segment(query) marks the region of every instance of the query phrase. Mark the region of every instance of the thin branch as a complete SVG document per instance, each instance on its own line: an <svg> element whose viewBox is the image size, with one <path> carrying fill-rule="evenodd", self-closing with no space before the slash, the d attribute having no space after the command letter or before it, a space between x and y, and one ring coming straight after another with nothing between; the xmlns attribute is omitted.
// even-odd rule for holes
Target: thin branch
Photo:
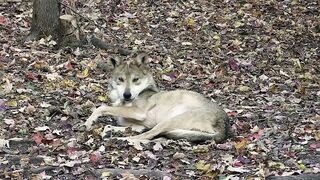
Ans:
<svg viewBox="0 0 320 180"><path fill-rule="evenodd" d="M107 43L98 38L93 35L92 35L90 39L90 42L96 47L101 48L99 49L110 50L114 50L116 54L117 53L118 53L122 55L126 56L132 53L131 52L131 51L127 49L119 47L119 46L107 44Z"/></svg>
<svg viewBox="0 0 320 180"><path fill-rule="evenodd" d="M320 178L320 173L315 173L317 174L302 174L298 175L282 176L270 176L265 179L270 180L319 180Z"/></svg>
<svg viewBox="0 0 320 180"><path fill-rule="evenodd" d="M115 169L107 168L105 169L99 169L91 170L98 178L98 176L100 177L103 172L109 172L112 174L111 177L115 177L121 175L125 173L129 173L132 174L137 177L142 176L155 177L158 179L163 179L165 176L170 177L172 176L168 173L161 171L155 170L141 169L137 170L127 169Z"/></svg>
<svg viewBox="0 0 320 180"><path fill-rule="evenodd" d="M33 168L35 169L30 169L30 172L33 173L37 174L42 172L45 171L51 171L56 169L59 167L51 166L43 166L45 167Z"/></svg>

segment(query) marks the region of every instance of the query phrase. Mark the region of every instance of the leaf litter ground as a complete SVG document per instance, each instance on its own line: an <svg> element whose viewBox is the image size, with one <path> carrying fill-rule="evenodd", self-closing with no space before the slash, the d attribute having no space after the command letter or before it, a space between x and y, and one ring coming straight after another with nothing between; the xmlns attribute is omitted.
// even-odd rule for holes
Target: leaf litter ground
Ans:
<svg viewBox="0 0 320 180"><path fill-rule="evenodd" d="M285 176L320 172L320 115L320 91L319 84L320 62L320 20L319 1L217 1L213 3L203 1L76 1L75 6L78 12L87 18L77 16L87 32L93 31L109 43L135 50L150 52L152 70L161 89L167 90L181 88L197 91L219 102L228 113L235 136L223 144L206 143L192 144L186 141L167 141L163 143L155 142L139 146L133 146L123 141L108 138L135 134L128 129L124 132L108 132L105 139L101 139L100 134L105 124L115 125L110 117L100 118L91 132L82 131L79 127L91 113L91 108L102 103L109 103L107 89L109 70L105 62L112 52L100 50L90 46L54 50L50 45L50 39L43 39L36 42L22 43L21 39L27 35L31 22L31 2L0 3L0 39L1 43L0 60L0 178L29 179L70 179L79 178L95 179L101 176L107 178L113 170L126 169L138 170L143 169L161 173L142 176L121 172L118 178L163 179L175 178L180 179L249 178L264 178L270 176Z"/></svg>

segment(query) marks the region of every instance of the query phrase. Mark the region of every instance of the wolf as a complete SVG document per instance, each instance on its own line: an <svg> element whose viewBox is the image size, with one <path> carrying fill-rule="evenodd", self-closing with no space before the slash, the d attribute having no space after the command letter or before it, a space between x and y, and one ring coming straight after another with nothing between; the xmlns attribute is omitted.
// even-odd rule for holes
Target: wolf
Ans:
<svg viewBox="0 0 320 180"><path fill-rule="evenodd" d="M159 91L148 65L148 54L139 54L134 60L128 61L124 61L119 57L113 56L108 59L108 63L113 69L110 80L110 98L113 106L102 105L93 111L91 115L84 124L87 130L90 130L94 121L99 117L109 115L117 117L119 126L130 126L141 132L144 128L148 130L138 135L129 137L126 139L135 140L150 140L161 136L175 140L180 139L186 139L193 142L210 140L214 140L217 143L224 141L227 137L228 130L227 125L227 115L223 109L215 102L209 100L199 93L187 90Z"/></svg>

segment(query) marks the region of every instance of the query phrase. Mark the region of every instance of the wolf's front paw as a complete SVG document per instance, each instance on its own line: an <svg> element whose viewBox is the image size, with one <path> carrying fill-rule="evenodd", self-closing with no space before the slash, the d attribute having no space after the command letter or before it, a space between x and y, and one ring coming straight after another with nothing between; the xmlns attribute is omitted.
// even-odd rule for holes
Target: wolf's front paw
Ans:
<svg viewBox="0 0 320 180"><path fill-rule="evenodd" d="M92 124L88 125L90 124L83 124L86 128L87 131L91 130Z"/></svg>
<svg viewBox="0 0 320 180"><path fill-rule="evenodd" d="M86 128L86 130L90 130L92 126L93 122L88 119L82 126L85 126Z"/></svg>
<svg viewBox="0 0 320 180"><path fill-rule="evenodd" d="M98 117L99 116L95 116L93 113L86 121L83 125L86 127L86 130L90 130L92 126L93 122L95 122Z"/></svg>

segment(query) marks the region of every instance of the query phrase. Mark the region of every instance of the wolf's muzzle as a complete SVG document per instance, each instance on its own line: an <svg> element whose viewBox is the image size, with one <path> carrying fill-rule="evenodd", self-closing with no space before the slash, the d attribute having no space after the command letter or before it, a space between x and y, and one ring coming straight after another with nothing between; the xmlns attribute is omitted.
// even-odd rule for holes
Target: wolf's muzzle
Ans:
<svg viewBox="0 0 320 180"><path fill-rule="evenodd" d="M129 92L124 92L123 95L125 101L130 101L131 99L132 94Z"/></svg>

